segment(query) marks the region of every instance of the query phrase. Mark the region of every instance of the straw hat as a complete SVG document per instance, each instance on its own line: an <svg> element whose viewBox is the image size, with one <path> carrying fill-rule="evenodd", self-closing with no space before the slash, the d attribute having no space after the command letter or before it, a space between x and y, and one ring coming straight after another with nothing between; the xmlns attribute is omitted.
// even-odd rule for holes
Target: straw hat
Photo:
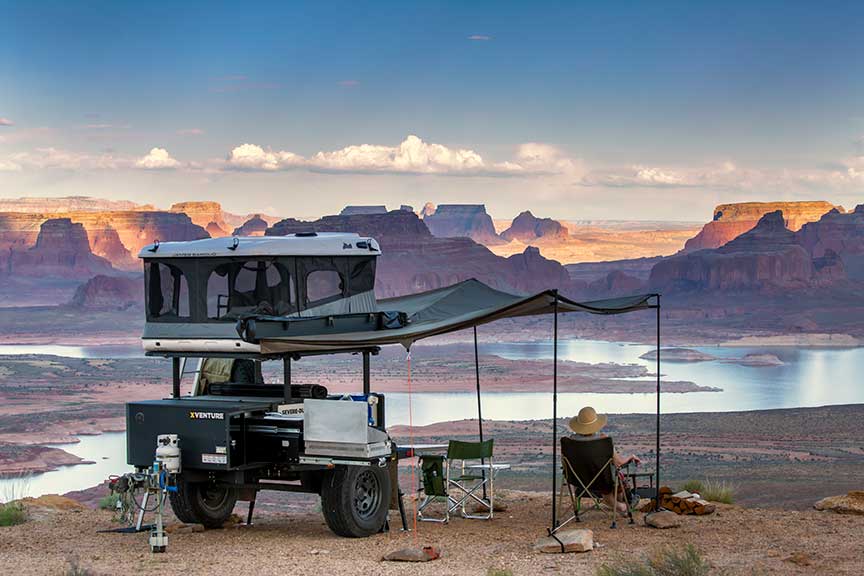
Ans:
<svg viewBox="0 0 864 576"><path fill-rule="evenodd" d="M589 406L581 409L578 414L569 421L569 428L577 434L584 435L594 434L603 428L607 422L607 415L597 414L594 408Z"/></svg>

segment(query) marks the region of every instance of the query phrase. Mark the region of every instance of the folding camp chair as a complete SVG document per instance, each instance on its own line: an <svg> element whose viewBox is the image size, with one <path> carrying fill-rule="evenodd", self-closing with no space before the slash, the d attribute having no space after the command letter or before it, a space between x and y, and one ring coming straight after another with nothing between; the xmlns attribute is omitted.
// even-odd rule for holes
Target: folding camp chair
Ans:
<svg viewBox="0 0 864 576"><path fill-rule="evenodd" d="M564 480L561 489L561 502L565 486L568 492L573 509L573 515L554 529L558 530L571 521L581 522L580 516L582 497L590 497L593 501L593 508L602 511L609 507L601 501L604 494L614 494L616 503L619 490L623 488L629 523L634 523L632 512L635 504L626 483L620 483L621 476L620 470L614 463L614 446L611 438L604 437L588 440L579 440L563 437L561 441L562 468ZM611 507L612 528L617 528L617 505Z"/></svg>
<svg viewBox="0 0 864 576"><path fill-rule="evenodd" d="M509 468L507 464L494 464L493 459L493 439L482 442L449 441L447 456L438 456L424 455L420 457L421 467L422 488L425 494L425 499L418 508L418 518L427 521L448 522L451 513L459 509L463 518L474 519L492 519L494 514L494 480L498 471ZM445 511L443 517L435 518L423 515L423 511L435 501L446 501ZM472 501L488 512L481 514L473 514L468 512L466 505ZM477 494L487 487L485 496Z"/></svg>

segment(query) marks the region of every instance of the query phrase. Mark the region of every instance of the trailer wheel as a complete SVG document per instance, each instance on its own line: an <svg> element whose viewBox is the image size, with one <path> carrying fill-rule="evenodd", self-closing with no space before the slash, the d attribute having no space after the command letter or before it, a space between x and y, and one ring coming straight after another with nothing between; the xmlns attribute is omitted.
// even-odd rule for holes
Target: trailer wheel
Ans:
<svg viewBox="0 0 864 576"><path fill-rule="evenodd" d="M387 520L391 490L390 477L386 469L375 465L365 466L338 466L324 477L321 490L321 502L323 515L328 526L335 534L346 537L365 537L380 532Z"/></svg>
<svg viewBox="0 0 864 576"><path fill-rule="evenodd" d="M170 492L169 497L172 509L179 521L186 523L199 523L208 528L220 528L232 513L237 499L237 488L218 485L206 482L179 482L178 492Z"/></svg>

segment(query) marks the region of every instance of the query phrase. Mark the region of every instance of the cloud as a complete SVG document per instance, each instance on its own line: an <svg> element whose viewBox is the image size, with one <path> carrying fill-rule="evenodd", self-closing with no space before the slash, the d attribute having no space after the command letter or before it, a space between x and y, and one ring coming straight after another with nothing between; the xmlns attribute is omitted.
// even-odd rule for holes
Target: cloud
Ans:
<svg viewBox="0 0 864 576"><path fill-rule="evenodd" d="M198 128L188 128L186 129L180 129L176 131L177 134L183 136L200 136L205 134L205 130Z"/></svg>
<svg viewBox="0 0 864 576"><path fill-rule="evenodd" d="M306 161L300 156L290 152L281 151L273 152L265 149L258 145L246 143L232 149L227 156L226 162L229 168L248 171L260 170L265 171L275 171L301 165Z"/></svg>
<svg viewBox="0 0 864 576"><path fill-rule="evenodd" d="M110 154L92 155L72 152L50 147L37 148L33 151L13 154L4 160L0 159L1 162L18 166L18 169L26 168L31 169L58 169L75 171L87 169L115 169L123 166L124 162Z"/></svg>
<svg viewBox="0 0 864 576"><path fill-rule="evenodd" d="M410 135L396 147L368 144L354 145L330 152L319 152L310 160L313 166L320 169L338 171L361 172L385 172L429 174L459 172L478 172L487 168L481 156L471 149L453 149L440 144L428 143L414 135Z"/></svg>
<svg viewBox="0 0 864 576"><path fill-rule="evenodd" d="M155 147L149 151L149 153L135 162L135 166L141 168L151 170L163 170L177 168L181 163L169 155L167 149Z"/></svg>
<svg viewBox="0 0 864 576"><path fill-rule="evenodd" d="M9 127L14 126L14 122L9 119L4 117L0 117L0 126L2 126Z"/></svg>
<svg viewBox="0 0 864 576"><path fill-rule="evenodd" d="M467 35L467 39L473 41L488 41L492 40L492 36L491 35L481 34L473 34L468 36Z"/></svg>
<svg viewBox="0 0 864 576"><path fill-rule="evenodd" d="M741 170L733 163L728 161L719 164L693 168L689 167L672 167L637 165L620 168L594 170L585 175L580 183L586 186L616 187L621 188L635 187L658 188L710 187L719 188L741 188L757 174L750 171Z"/></svg>
<svg viewBox="0 0 864 576"><path fill-rule="evenodd" d="M361 84L359 80L351 79L345 79L347 80L342 80L337 83L339 86L346 87L355 87Z"/></svg>
<svg viewBox="0 0 864 576"><path fill-rule="evenodd" d="M0 172L14 172L21 171L22 167L21 165L11 160L0 159Z"/></svg>
<svg viewBox="0 0 864 576"><path fill-rule="evenodd" d="M581 162L568 156L559 148L553 145L539 142L529 142L520 145L517 150L515 162L522 169L534 173L574 173L582 170Z"/></svg>
<svg viewBox="0 0 864 576"><path fill-rule="evenodd" d="M516 159L500 162L489 162L473 149L455 148L440 144L427 142L415 135L409 135L396 146L373 144L358 144L331 151L320 151L308 157L287 151L276 151L254 144L246 143L231 150L227 156L225 168L248 171L274 171L300 168L312 171L334 173L375 173L424 175L428 174L474 176L517 176L546 175L577 171L580 164L553 146L537 143L524 144L520 146Z"/></svg>

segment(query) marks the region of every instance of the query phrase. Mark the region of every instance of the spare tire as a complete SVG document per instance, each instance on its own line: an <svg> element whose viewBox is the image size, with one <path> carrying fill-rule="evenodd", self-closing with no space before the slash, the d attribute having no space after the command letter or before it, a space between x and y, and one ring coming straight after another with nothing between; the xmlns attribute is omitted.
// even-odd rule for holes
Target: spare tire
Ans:
<svg viewBox="0 0 864 576"><path fill-rule="evenodd" d="M368 466L338 466L324 476L321 488L321 497L322 513L329 528L337 535L354 538L366 537L379 532L383 529L387 519L392 487L387 469L373 464Z"/></svg>
<svg viewBox="0 0 864 576"><path fill-rule="evenodd" d="M175 515L182 523L199 523L208 528L219 528L227 521L233 511L237 498L237 488L206 482L189 482L179 481L177 492L169 492L170 503Z"/></svg>

